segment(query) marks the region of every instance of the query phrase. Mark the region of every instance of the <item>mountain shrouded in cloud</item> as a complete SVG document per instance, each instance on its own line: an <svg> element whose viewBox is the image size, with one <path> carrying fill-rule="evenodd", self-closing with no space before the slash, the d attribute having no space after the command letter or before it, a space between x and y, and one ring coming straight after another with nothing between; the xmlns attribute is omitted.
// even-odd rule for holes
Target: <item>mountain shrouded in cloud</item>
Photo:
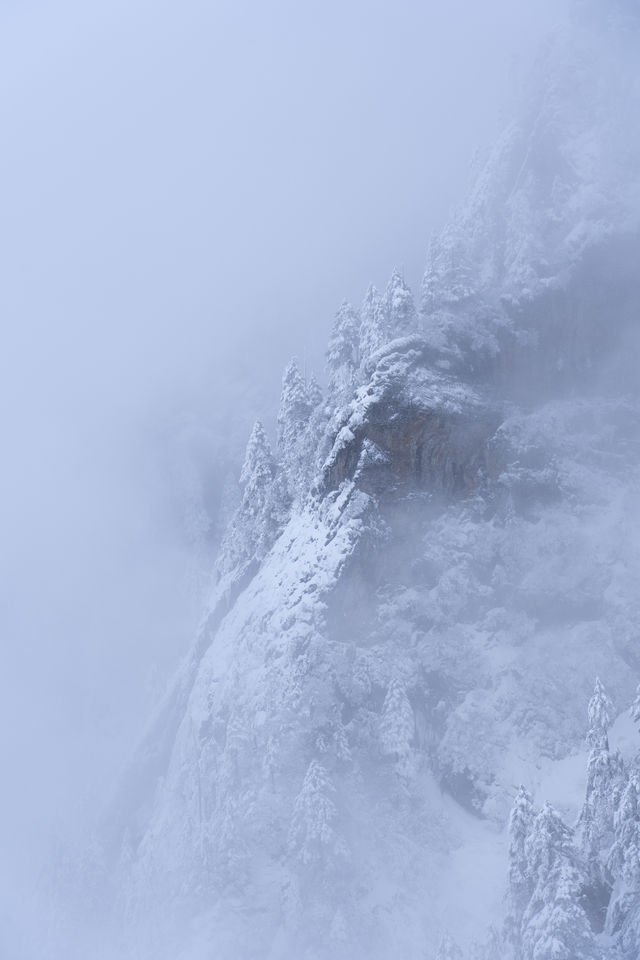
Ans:
<svg viewBox="0 0 640 960"><path fill-rule="evenodd" d="M195 643L136 753L84 859L59 880L69 915L55 935L63 943L80 915L100 918L132 957L314 958L533 960L636 960L640 925L638 747L624 717L640 680L638 637L640 410L635 363L640 299L640 139L634 125L639 97L632 4L620 4L603 25L597 4L577 4L575 30L547 44L512 116L482 167L466 201L431 245L419 303L397 268L384 289L368 288L360 306L343 303L336 315L328 350L327 393L294 361L285 370L275 443L257 422L248 442L234 514L224 534L211 589Z"/></svg>

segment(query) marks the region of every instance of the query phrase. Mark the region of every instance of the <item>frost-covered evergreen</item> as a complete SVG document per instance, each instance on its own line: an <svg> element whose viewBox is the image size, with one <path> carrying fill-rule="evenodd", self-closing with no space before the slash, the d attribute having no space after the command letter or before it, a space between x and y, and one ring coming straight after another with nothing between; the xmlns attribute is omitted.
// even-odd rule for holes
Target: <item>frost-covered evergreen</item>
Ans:
<svg viewBox="0 0 640 960"><path fill-rule="evenodd" d="M335 317L326 355L329 376L328 394L338 406L346 400L350 400L357 382L358 370L360 362L360 319L353 307L345 300L340 307Z"/></svg>
<svg viewBox="0 0 640 960"><path fill-rule="evenodd" d="M288 491L284 486L262 424L258 420L254 427L248 443L240 476L242 491L241 501L222 541L218 563L218 571L222 574L243 570L253 560L261 560L269 550L287 517L289 504Z"/></svg>
<svg viewBox="0 0 640 960"><path fill-rule="evenodd" d="M295 499L301 495L304 489L310 452L311 439L310 434L310 422L314 407L318 400L318 388L315 382L311 397L308 387L299 370L296 360L294 358L286 367L283 377L280 405L277 419L278 427L278 454L291 496Z"/></svg>
<svg viewBox="0 0 640 960"><path fill-rule="evenodd" d="M520 956L520 945L522 922L525 910L533 894L533 880L527 846L531 835L536 814L532 799L525 787L521 786L516 796L509 820L509 896L507 920L505 926L505 938L515 952L516 959Z"/></svg>
<svg viewBox="0 0 640 960"><path fill-rule="evenodd" d="M549 804L534 818L532 800L522 787L517 795L510 819L509 876L509 910L504 933L504 954L517 960L531 960L596 958L606 960L637 960L640 948L640 769L636 764L628 776L619 754L609 755L608 732L611 725L612 705L599 678L588 708L589 727L587 739L591 746L585 800L574 836ZM636 712L637 702L633 702L632 717Z"/></svg>
<svg viewBox="0 0 640 960"><path fill-rule="evenodd" d="M636 691L636 695L634 700L630 709L630 714L631 718L636 724L640 725L640 684Z"/></svg>
<svg viewBox="0 0 640 960"><path fill-rule="evenodd" d="M624 777L623 763L619 754L610 755L608 736L613 707L599 678L597 678L593 695L588 704L588 717L589 725L587 740L591 747L588 765L586 796L577 827L580 850L588 871L593 881L606 887L610 879L606 867L606 854L612 845L615 805ZM606 890L600 893L606 910Z"/></svg>
<svg viewBox="0 0 640 960"><path fill-rule="evenodd" d="M606 921L606 932L614 939L619 951L615 959L630 960L640 955L640 768L637 757L615 805L614 822L614 837L607 863L608 873L612 877L613 885ZM637 724L640 720L640 697L637 693L630 710L630 715Z"/></svg>
<svg viewBox="0 0 640 960"><path fill-rule="evenodd" d="M607 734L611 724L611 716L613 712L613 706L599 678L596 678L594 692L588 706L588 719L589 727L587 737L588 742L593 745L608 744Z"/></svg>
<svg viewBox="0 0 640 960"><path fill-rule="evenodd" d="M367 291L360 309L360 348L361 362L365 364L372 354L388 341L388 328L384 302L374 285L370 285Z"/></svg>
<svg viewBox="0 0 640 960"><path fill-rule="evenodd" d="M294 357L287 366L283 375L280 405L277 421L278 425L278 452L285 465L288 465L293 453L296 441L300 433L306 426L311 410L306 384L299 370L297 362Z"/></svg>
<svg viewBox="0 0 640 960"><path fill-rule="evenodd" d="M415 723L413 711L404 686L398 678L394 677L390 682L384 702L380 722L380 743L383 754L395 757L397 761L407 756L410 751L415 729Z"/></svg>
<svg viewBox="0 0 640 960"><path fill-rule="evenodd" d="M306 428L300 439L299 445L300 461L300 470L298 488L303 496L312 489L320 474L322 465L327 455L329 441L327 434L329 427L331 408L326 401L321 387L315 375L311 374L307 384L307 396L310 412ZM334 396L330 401L332 406L339 401Z"/></svg>
<svg viewBox="0 0 640 960"><path fill-rule="evenodd" d="M389 339L406 336L415 332L418 327L418 318L413 296L400 271L395 267L385 290L383 304L386 317L387 333Z"/></svg>
<svg viewBox="0 0 640 960"><path fill-rule="evenodd" d="M607 916L606 929L608 934L617 938L626 951L623 955L633 956L630 950L640 948L640 772L633 771L620 799L615 818L615 836L607 864L610 875L615 879Z"/></svg>
<svg viewBox="0 0 640 960"><path fill-rule="evenodd" d="M307 400L312 412L323 403L323 393L315 374L311 374L307 386Z"/></svg>
<svg viewBox="0 0 640 960"><path fill-rule="evenodd" d="M521 953L523 960L599 960L599 953L580 899L583 879L579 871L572 841L572 832L548 802L533 822L531 833L526 843L526 851L533 888L531 898L523 916L522 926Z"/></svg>
<svg viewBox="0 0 640 960"><path fill-rule="evenodd" d="M315 864L329 867L336 857L344 854L344 847L336 831L337 809L334 800L336 790L327 771L318 761L312 760L308 768L300 791L295 801L289 835L289 844L297 859L304 865Z"/></svg>
<svg viewBox="0 0 640 960"><path fill-rule="evenodd" d="M272 452L261 422L257 421L254 427L246 448L245 457L240 476L240 483L243 488L243 503L248 514L256 517L260 516L267 500L267 493L276 471L276 466Z"/></svg>

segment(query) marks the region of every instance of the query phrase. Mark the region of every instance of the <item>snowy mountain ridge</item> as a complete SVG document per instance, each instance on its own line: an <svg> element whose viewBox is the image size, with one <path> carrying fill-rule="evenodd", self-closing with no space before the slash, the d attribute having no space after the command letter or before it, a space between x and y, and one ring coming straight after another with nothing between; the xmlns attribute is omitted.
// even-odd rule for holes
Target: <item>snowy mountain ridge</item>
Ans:
<svg viewBox="0 0 640 960"><path fill-rule="evenodd" d="M260 423L252 432L241 477L241 501L223 540L212 591L194 647L112 802L101 836L100 899L117 915L122 956L284 960L301 957L449 960L463 955L485 960L635 960L638 954L640 814L637 761L620 759L607 740L613 719L628 708L640 677L637 582L640 571L640 409L634 361L640 300L637 152L625 126L639 96L614 31L606 46L592 38L549 48L521 108L484 168L467 204L431 246L420 311L397 269L382 295L370 287L359 310L342 304L329 342L327 395L292 363L285 371L275 453Z"/></svg>

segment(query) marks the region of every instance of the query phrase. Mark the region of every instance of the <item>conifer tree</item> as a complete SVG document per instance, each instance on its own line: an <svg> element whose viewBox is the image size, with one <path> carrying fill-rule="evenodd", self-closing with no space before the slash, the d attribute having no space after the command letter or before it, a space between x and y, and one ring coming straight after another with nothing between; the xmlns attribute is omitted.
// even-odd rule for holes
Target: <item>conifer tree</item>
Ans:
<svg viewBox="0 0 640 960"><path fill-rule="evenodd" d="M302 494L310 490L319 474L330 449L327 431L330 414L330 410L325 402L323 392L314 374L311 374L307 386L307 396L310 409L310 414L307 426L300 440L300 469L298 489ZM331 397L331 403L335 404L335 397Z"/></svg>
<svg viewBox="0 0 640 960"><path fill-rule="evenodd" d="M240 504L223 538L218 563L218 573L223 574L242 570L254 559L261 560L271 547L286 519L288 507L287 492L283 488L276 469L276 464L267 438L261 423L257 421L248 442L240 478L242 493Z"/></svg>
<svg viewBox="0 0 640 960"><path fill-rule="evenodd" d="M384 703L380 723L380 741L382 752L386 755L393 755L398 761L409 754L415 730L415 724L414 713L403 685L395 676L390 682Z"/></svg>
<svg viewBox="0 0 640 960"><path fill-rule="evenodd" d="M523 785L516 796L509 819L509 907L505 930L505 937L513 949L516 958L520 957L520 940L523 915L533 893L533 884L527 852L527 843L531 834L536 814L531 797Z"/></svg>
<svg viewBox="0 0 640 960"><path fill-rule="evenodd" d="M523 915L521 949L522 960L600 960L587 917L581 905L583 878L578 870L576 852L572 843L572 832L548 802L535 819L525 847L533 889L530 901Z"/></svg>
<svg viewBox="0 0 640 960"><path fill-rule="evenodd" d="M312 414L323 401L323 392L314 373L312 373L307 384L307 400Z"/></svg>
<svg viewBox="0 0 640 960"><path fill-rule="evenodd" d="M388 340L388 331L383 300L374 286L370 284L360 310L361 323L360 330L361 362L366 363L370 356Z"/></svg>
<svg viewBox="0 0 640 960"><path fill-rule="evenodd" d="M360 319L353 307L345 299L336 314L326 356L329 376L328 390L331 398L338 405L350 398L357 381L357 373L360 361L360 340L359 335Z"/></svg>
<svg viewBox="0 0 640 960"><path fill-rule="evenodd" d="M418 319L413 296L402 275L395 267L385 291L383 303L387 329L389 339L407 336L416 331L418 327Z"/></svg>
<svg viewBox="0 0 640 960"><path fill-rule="evenodd" d="M335 830L337 811L334 801L335 789L326 769L317 760L312 760L307 770L302 787L295 801L289 837L289 843L297 858L304 864L320 864L328 866L334 855L341 852L341 845Z"/></svg>
<svg viewBox="0 0 640 960"><path fill-rule="evenodd" d="M284 474L286 478L290 494L294 499L302 493L307 475L309 453L308 446L308 430L313 407L306 384L294 358L286 367L283 379L280 406L277 420L278 426L278 453ZM317 394L316 387L313 394Z"/></svg>
<svg viewBox="0 0 640 960"><path fill-rule="evenodd" d="M285 464L290 459L297 440L308 421L311 411L306 384L298 368L297 362L295 358L290 361L285 370L283 377L280 405L277 421L278 425L278 451L281 459Z"/></svg>
<svg viewBox="0 0 640 960"><path fill-rule="evenodd" d="M588 717L589 727L586 741L593 745L599 745L606 741L608 748L607 734L612 722L611 718L613 711L613 706L598 676L595 681L594 692L588 704Z"/></svg>
<svg viewBox="0 0 640 960"><path fill-rule="evenodd" d="M587 741L591 747L588 765L586 796L577 827L577 837L581 853L592 881L605 886L610 880L606 866L607 853L613 843L614 823L614 799L624 777L624 769L619 753L611 754L609 748L608 735L613 707L599 678L597 677L593 695L588 704L588 726ZM600 897L607 896L606 891L600 891Z"/></svg>
<svg viewBox="0 0 640 960"><path fill-rule="evenodd" d="M630 709L630 715L632 720L638 725L640 725L640 685L637 686L635 698Z"/></svg>
<svg viewBox="0 0 640 960"><path fill-rule="evenodd" d="M530 927L528 932L533 934L529 941L534 945L530 960L600 960L601 955L596 945L586 916L580 904L580 887L577 872L570 864L564 863L557 869L557 874L551 877L546 899L538 916L535 931Z"/></svg>
<svg viewBox="0 0 640 960"><path fill-rule="evenodd" d="M260 421L256 421L247 445L244 461L240 476L240 483L243 488L243 495L241 507L248 516L259 516L264 508L268 489L276 471L274 458L267 437Z"/></svg>
<svg viewBox="0 0 640 960"><path fill-rule="evenodd" d="M615 838L611 850L608 863L609 871L614 880L614 885L607 915L606 930L611 937L618 936L628 940L628 935L625 929L629 924L632 908L640 899L640 772L635 770L631 775L625 788L622 793L615 815Z"/></svg>

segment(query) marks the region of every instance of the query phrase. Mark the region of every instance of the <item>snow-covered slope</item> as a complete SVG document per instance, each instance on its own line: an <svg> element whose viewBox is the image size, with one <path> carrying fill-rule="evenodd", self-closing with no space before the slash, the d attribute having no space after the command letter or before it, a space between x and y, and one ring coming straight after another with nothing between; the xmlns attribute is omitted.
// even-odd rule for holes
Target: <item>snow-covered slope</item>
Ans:
<svg viewBox="0 0 640 960"><path fill-rule="evenodd" d="M329 351L330 387L326 400L291 367L286 371L276 454L259 426L252 435L243 472L243 499L224 540L215 585L194 649L131 764L102 827L100 881L126 952L157 958L430 958L456 955L448 929L465 949L486 941L489 960L508 955L514 942L502 939L508 871L505 825L521 782L540 802L550 799L570 822L578 817L586 775L586 706L598 674L619 713L631 702L640 674L638 634L640 559L640 411L634 355L640 306L638 152L627 125L639 101L628 36L610 31L605 42L581 28L575 41L559 41L546 52L518 111L481 173L468 201L430 250L420 320L402 276L396 270L384 295L370 289L360 312L345 306L338 313ZM533 864L543 834L565 852L557 896L577 888L579 873L558 815L545 808L536 820L520 793ZM530 960L535 903L534 886L518 915L526 929L519 956Z"/></svg>

